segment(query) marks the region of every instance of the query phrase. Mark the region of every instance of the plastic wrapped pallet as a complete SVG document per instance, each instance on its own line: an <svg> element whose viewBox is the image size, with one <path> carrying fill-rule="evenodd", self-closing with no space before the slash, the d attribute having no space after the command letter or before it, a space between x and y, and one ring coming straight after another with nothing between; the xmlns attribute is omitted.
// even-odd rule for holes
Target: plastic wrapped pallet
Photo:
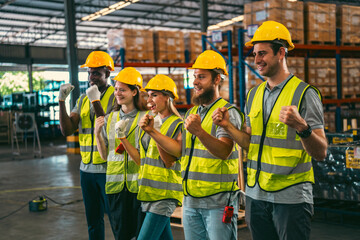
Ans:
<svg viewBox="0 0 360 240"><path fill-rule="evenodd" d="M184 39L185 49L189 51L189 60L191 63L195 61L199 54L200 55L202 52L202 35L207 33L195 32L188 32L184 33Z"/></svg>
<svg viewBox="0 0 360 240"><path fill-rule="evenodd" d="M309 44L330 44L335 45L336 41L336 4L317 3L313 2L307 2L305 5L305 22L307 42Z"/></svg>
<svg viewBox="0 0 360 240"><path fill-rule="evenodd" d="M120 62L119 53L120 55L120 49L123 48L125 49L125 55L126 61L143 61L154 62L154 55L153 32L147 30L129 29L112 29L107 32L108 42L108 51L111 57L118 62Z"/></svg>
<svg viewBox="0 0 360 240"><path fill-rule="evenodd" d="M253 2L245 4L244 9L244 23L246 30L249 25L261 25L265 21L271 20L279 22L286 26L290 32L292 39L293 43L304 44L304 25L303 2L298 1L296 2L290 2L287 0L267 0L261 1ZM245 37L245 41L249 41L249 37Z"/></svg>
<svg viewBox="0 0 360 240"><path fill-rule="evenodd" d="M360 202L360 141L348 142L343 142L347 139L348 141L359 137L349 134L332 134L332 137L338 139L343 139L344 141L338 144L330 144L328 148L328 153L326 159L322 162L313 161L314 172L315 176L314 197L324 199L353 201Z"/></svg>
<svg viewBox="0 0 360 240"><path fill-rule="evenodd" d="M185 57L184 52L185 48L184 43L184 36L183 32L177 31L178 32L172 31L158 31L154 33L155 39L155 58L157 62L185 62Z"/></svg>
<svg viewBox="0 0 360 240"><path fill-rule="evenodd" d="M343 98L353 98L360 97L360 59L352 58L343 58L341 59L342 71L342 94Z"/></svg>
<svg viewBox="0 0 360 240"><path fill-rule="evenodd" d="M336 60L333 58L312 58L308 60L308 83L318 88L320 91L323 97L327 98L331 98L335 99L337 97L336 66Z"/></svg>
<svg viewBox="0 0 360 240"><path fill-rule="evenodd" d="M360 6L340 5L339 5L337 9L337 27L341 29L341 41L343 45L359 45L360 43Z"/></svg>

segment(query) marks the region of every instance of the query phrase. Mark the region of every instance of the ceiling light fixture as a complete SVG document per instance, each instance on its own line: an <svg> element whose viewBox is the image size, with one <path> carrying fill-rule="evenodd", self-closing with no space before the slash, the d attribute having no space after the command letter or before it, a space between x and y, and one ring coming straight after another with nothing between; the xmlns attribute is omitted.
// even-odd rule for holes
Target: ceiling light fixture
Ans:
<svg viewBox="0 0 360 240"><path fill-rule="evenodd" d="M232 24L236 22L239 22L244 20L244 15L240 15L240 16L232 18L231 20L226 20L217 24L209 26L208 29L208 30L212 30L219 29L221 27L227 26Z"/></svg>
<svg viewBox="0 0 360 240"><path fill-rule="evenodd" d="M101 10L81 18L81 20L86 21L92 21L102 16L104 16L122 8L123 8L133 3L140 1L141 0L124 0L102 9Z"/></svg>

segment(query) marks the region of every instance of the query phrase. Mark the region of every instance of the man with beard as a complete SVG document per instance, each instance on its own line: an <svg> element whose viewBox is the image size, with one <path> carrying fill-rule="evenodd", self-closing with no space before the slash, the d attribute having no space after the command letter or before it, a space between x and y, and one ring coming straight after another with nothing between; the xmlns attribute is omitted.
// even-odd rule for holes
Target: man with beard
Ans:
<svg viewBox="0 0 360 240"><path fill-rule="evenodd" d="M241 130L243 122L243 115L239 112L219 95L219 86L227 74L225 59L216 52L208 49L199 55L192 67L194 71L194 94L193 101L196 105L185 114L185 128L180 139L175 140L160 134L152 135L158 145L170 154L181 158L181 168L184 194L183 221L185 236L186 240L210 239L214 240L223 239L237 239L237 221L239 201L238 172L238 150L233 141L223 128L214 125L211 116L215 109L224 107L229 110L230 121ZM223 217L226 206L233 206L233 215L228 217L227 222Z"/></svg>
<svg viewBox="0 0 360 240"><path fill-rule="evenodd" d="M108 201L105 192L106 170L106 162L101 158L97 149L97 145L94 132L95 124L95 111L91 102L99 101L106 114L111 112L114 102L114 87L108 85L107 80L110 75L110 71L114 71L114 63L112 59L106 52L98 51L93 51L88 56L85 64L80 67L88 67L88 81L91 86L87 91L87 95L85 94L81 95L77 101L75 106L69 116L66 111L65 102L66 98L74 88L70 83L61 85L59 93L60 119L60 125L63 136L69 136L79 129L79 141L82 160L80 164L80 178L88 228L89 239L100 240L105 238L104 223L104 213L108 208Z"/></svg>
<svg viewBox="0 0 360 240"><path fill-rule="evenodd" d="M293 239L305 240L310 238L311 220L313 213L313 204L312 185L314 181L314 177L311 158L321 161L326 157L327 143L324 131L323 108L322 110L321 96L318 90L302 81L289 72L286 62L287 51L294 48L289 31L284 25L273 21L266 21L258 28L250 42L246 43L246 46L254 46L253 53L259 74L268 77L267 81L255 87L249 91L245 108L247 126L243 132L229 122L228 112L226 108L217 109L213 115L214 123L224 128L241 147L248 150L246 198L246 221L254 240Z"/></svg>

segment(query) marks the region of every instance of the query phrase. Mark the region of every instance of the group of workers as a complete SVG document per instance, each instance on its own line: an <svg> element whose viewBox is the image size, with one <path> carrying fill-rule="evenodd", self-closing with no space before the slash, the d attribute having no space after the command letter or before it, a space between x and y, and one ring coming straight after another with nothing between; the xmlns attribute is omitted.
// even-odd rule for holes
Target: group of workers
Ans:
<svg viewBox="0 0 360 240"><path fill-rule="evenodd" d="M288 51L294 48L289 31L280 23L268 20L260 26L246 46L252 46L257 71L268 80L248 92L244 115L219 95L220 86L228 74L224 58L215 51L207 50L200 54L192 66L194 70L194 94L192 99L194 106L182 117L173 105L178 96L176 85L170 77L160 74L156 75L143 87L142 75L134 68L130 67L122 69L115 78L114 87L108 84L109 73L114 70L114 62L107 53L100 51L91 52L83 66L88 68L88 79L90 86L86 93L80 96L70 114L67 114L64 101L74 87L70 84L62 84L59 96L61 130L64 135L71 135L79 128L79 141L82 160L80 166L81 185L88 227L89 239L104 239L104 211L108 214L115 239L137 239L142 240L173 239L170 224L170 217L178 206L183 206L183 222L185 239L195 240L202 239L220 240L225 239L237 240L237 223L240 193L238 180L240 147L247 151L247 174L245 219L253 239L309 239L311 218L313 214L312 186L314 179L311 157L321 162L326 156L327 143L324 131L323 113L320 92L289 72L286 61ZM146 105L140 91L146 91L148 95ZM104 114L97 114L96 105L102 107Z"/></svg>

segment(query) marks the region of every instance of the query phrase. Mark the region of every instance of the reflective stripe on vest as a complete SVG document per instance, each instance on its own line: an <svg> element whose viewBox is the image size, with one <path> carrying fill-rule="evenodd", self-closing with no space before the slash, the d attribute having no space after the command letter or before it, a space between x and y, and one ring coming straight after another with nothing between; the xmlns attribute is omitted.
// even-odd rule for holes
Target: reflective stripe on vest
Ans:
<svg viewBox="0 0 360 240"><path fill-rule="evenodd" d="M126 151L121 154L117 153L116 149L121 142L115 135L115 126L116 122L120 121L120 112L118 111L116 112L112 112L109 116L106 129L109 147L108 146L109 152L107 160L107 166L106 179L105 190L107 194L113 194L118 193L122 191L126 181L126 186L129 191L133 193L138 193L138 177L139 167ZM138 123L139 121L145 113L145 111L138 111L136 115L129 124L130 128L126 131L127 139L134 147L137 140L138 142Z"/></svg>
<svg viewBox="0 0 360 240"><path fill-rule="evenodd" d="M188 131L184 130L182 135L183 149L183 156L181 160L183 183L184 194L194 197L205 197L219 193L231 191L234 180L237 182L238 176L238 150L235 144L230 156L225 160L220 159L212 155L202 143L199 139L194 136ZM212 115L217 108L225 107L229 109L233 107L226 101L222 99L218 99L208 111L202 121L201 125L204 130L209 134L216 137L216 132L217 126L213 124ZM187 112L186 117L190 114L197 114L198 106L195 106ZM235 191L239 189L236 184L232 191ZM242 123L244 119L242 113L241 115Z"/></svg>
<svg viewBox="0 0 360 240"><path fill-rule="evenodd" d="M141 163L139 179L139 186L138 199L141 201L157 201L167 199L174 199L178 201L178 205L181 206L183 198L183 192L181 182L182 180L180 172L181 168L180 164L177 160L172 167L166 168L164 163L161 158L155 141L151 138L148 148L146 152L141 142L141 138L144 136L145 132L141 130L140 145L140 151ZM175 115L172 115L167 118L160 128L160 132L168 137L173 138L177 130L182 124L182 120Z"/></svg>
<svg viewBox="0 0 360 240"><path fill-rule="evenodd" d="M101 158L96 145L97 145L95 137L93 133L95 126L95 116L90 116L90 105L91 103L86 95L82 95L78 100L78 104L81 108L80 112L79 135L79 142L81 155L83 163L86 164L92 163L93 164L101 164L107 162ZM105 114L109 114L111 112L114 101L114 87L109 86L106 91L102 96L100 102L104 110Z"/></svg>
<svg viewBox="0 0 360 240"><path fill-rule="evenodd" d="M248 155L247 172L248 172L247 183L248 187L254 187L257 181L261 189L271 192L278 191L293 185L305 182L309 182L314 183L314 178L311 158L304 149L299 138L296 134L296 130L287 126L279 120L280 111L282 106L296 105L299 110L304 93L311 86L294 76L284 86L274 104L267 122L264 122L263 115L263 99L266 83L265 82L254 88L248 93L247 105L251 126L251 138Z"/></svg>

